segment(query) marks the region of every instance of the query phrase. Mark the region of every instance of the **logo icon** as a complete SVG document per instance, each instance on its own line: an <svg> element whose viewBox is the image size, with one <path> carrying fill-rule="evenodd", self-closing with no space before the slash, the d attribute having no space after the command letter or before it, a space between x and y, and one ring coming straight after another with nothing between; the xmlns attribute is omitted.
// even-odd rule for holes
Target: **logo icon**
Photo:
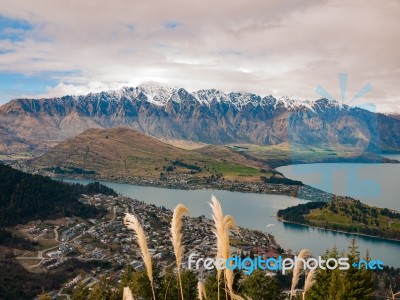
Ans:
<svg viewBox="0 0 400 300"><path fill-rule="evenodd" d="M359 91L359 92L348 101L346 99L347 82L348 78L348 74L346 73L339 73L339 79L341 95L341 105L346 104L350 105L354 104L357 100L369 93L372 89L372 85L369 83L365 84ZM335 100L322 86L318 85L315 91L324 98L328 99L329 100Z"/></svg>
<svg viewBox="0 0 400 300"><path fill-rule="evenodd" d="M380 186L378 182L365 178L365 164L338 164L343 162L352 163L369 162L374 159L377 163L381 153L378 122L375 105L370 103L366 104L354 104L372 90L372 85L367 82L353 97L347 98L348 73L339 73L340 99L334 99L329 92L320 85L316 87L315 91L324 98L317 101L313 110L309 111L302 110L291 112L288 121L288 136L292 165L290 170L296 179L308 182L312 186L329 193L350 196L354 198L365 198L378 197L380 193ZM296 165L303 162L324 162L335 163L322 166L318 164L304 165ZM307 188L300 188L299 197L308 198L302 196L307 194ZM310 152L311 159L304 159L304 147Z"/></svg>

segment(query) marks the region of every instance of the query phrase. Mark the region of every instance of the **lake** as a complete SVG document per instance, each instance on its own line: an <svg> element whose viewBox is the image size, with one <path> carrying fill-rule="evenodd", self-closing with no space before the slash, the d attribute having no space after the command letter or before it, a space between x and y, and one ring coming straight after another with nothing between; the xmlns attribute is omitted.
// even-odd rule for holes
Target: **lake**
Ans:
<svg viewBox="0 0 400 300"><path fill-rule="evenodd" d="M400 164L375 164L353 163L318 163L314 164L304 164L284 166L276 169L289 178L302 181L304 183L314 187L337 195L348 196L358 199L365 203L379 207L386 207L400 211ZM400 154L384 155L387 157L400 160Z"/></svg>
<svg viewBox="0 0 400 300"><path fill-rule="evenodd" d="M396 242L361 236L333 232L280 222L274 217L277 210L306 202L290 196L233 192L217 190L181 190L139 186L133 185L108 182L101 182L119 193L152 204L172 209L179 203L184 203L189 209L193 217L204 215L211 219L211 211L209 204L212 193L220 200L224 213L233 215L240 226L269 232L274 235L278 243L285 249L296 251L306 248L310 249L315 256L322 255L325 251L336 245L341 250L345 250L350 244L351 239L355 236L361 253L365 253L368 248L373 259L379 259L389 266L400 267L399 255L400 251L400 242ZM90 181L80 180L67 180L74 182L87 183ZM267 228L265 227L269 224L275 225Z"/></svg>

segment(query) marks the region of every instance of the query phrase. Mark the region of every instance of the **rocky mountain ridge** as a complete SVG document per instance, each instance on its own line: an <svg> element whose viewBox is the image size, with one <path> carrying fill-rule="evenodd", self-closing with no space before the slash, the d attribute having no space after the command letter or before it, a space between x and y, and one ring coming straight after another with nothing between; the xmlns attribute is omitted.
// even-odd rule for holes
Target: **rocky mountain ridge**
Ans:
<svg viewBox="0 0 400 300"><path fill-rule="evenodd" d="M184 89L152 85L145 85L136 87L126 87L113 91L94 93L82 96L66 96L58 98L40 99L15 99L0 107L0 153L6 154L27 151L45 152L48 148L66 139L77 135L89 128L125 127L137 130L150 136L167 139L188 140L213 144L246 143L265 145L287 142L309 145L318 144L333 148L342 147L362 149L372 151L400 149L400 120L382 114L378 114L356 107L350 107L333 100L322 99L315 101L303 101L286 98L263 97L250 93L226 93L214 89L197 91L191 93Z"/></svg>

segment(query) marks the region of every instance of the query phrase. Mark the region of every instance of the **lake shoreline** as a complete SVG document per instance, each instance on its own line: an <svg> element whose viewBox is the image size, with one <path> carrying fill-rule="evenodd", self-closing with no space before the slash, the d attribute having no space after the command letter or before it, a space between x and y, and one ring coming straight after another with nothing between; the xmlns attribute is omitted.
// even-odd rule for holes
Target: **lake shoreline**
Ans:
<svg viewBox="0 0 400 300"><path fill-rule="evenodd" d="M210 189L231 192L250 193L272 195L276 195L289 196L297 198L303 200L314 201L312 200L297 197L297 195L277 193L257 192L247 190L243 190L227 189L219 188L216 186L205 186L202 188L182 188L182 186L164 186L149 184L141 184L129 182L121 181L107 181L109 182L125 184L136 185L144 187L165 188L172 190L195 191L206 190ZM361 233L339 230L315 226L307 224L299 223L282 219L275 215L274 217L278 220L284 223L287 223L304 226L322 230L341 233L369 237L378 239L383 240L387 240L391 241L400 242L400 239L394 239L375 236ZM68 180L73 179L84 179L82 178L69 178L71 177L65 178L58 177L54 179L60 180L64 179ZM331 195L334 197L348 198L350 197ZM85 178L85 180L93 180L89 179ZM99 180L100 183L103 182Z"/></svg>
<svg viewBox="0 0 400 300"><path fill-rule="evenodd" d="M386 240L400 243L400 239L394 239L382 237L375 236L361 233L352 232L340 230L332 229L305 224L291 221L285 220L276 216L277 220L283 223L287 223L291 224L300 225L306 227L324 230L324 231L335 232L345 234L360 236L368 237L381 240Z"/></svg>
<svg viewBox="0 0 400 300"><path fill-rule="evenodd" d="M164 188L176 190L203 190L210 189L233 192L275 195L291 196L302 200L327 202L336 197L349 198L344 196L337 196L323 191L307 185L292 185L257 182L237 182L225 180L214 181L214 182L207 184L200 183L195 184L191 183L180 183L141 178L136 178L133 180L120 179L91 177L81 176L58 176L51 176L51 178L59 180L65 179L67 180L71 179L86 180L104 182L110 182L135 185L146 187ZM298 192L301 188L301 193Z"/></svg>
<svg viewBox="0 0 400 300"><path fill-rule="evenodd" d="M379 156L377 157L341 157L343 158L336 157L328 159L326 158L319 160L321 161L315 160L303 160L299 159L289 160L284 160L268 161L271 167L275 170L280 173L277 168L294 165L300 165L305 164L303 165L316 164L345 164L349 163L362 164L400 164L400 160L396 159L389 158L384 156ZM391 155L400 154L400 153L382 153L383 155L387 154L388 155L393 154Z"/></svg>
<svg viewBox="0 0 400 300"><path fill-rule="evenodd" d="M186 205L193 216L204 216L208 218L211 214L209 204L211 194L215 195L220 201L225 213L233 216L240 227L267 232L273 235L280 246L286 250L292 249L297 252L303 249L310 249L313 253L323 255L327 249L331 249L335 246L341 250L346 250L350 244L353 237L357 239L357 244L361 253L366 253L367 249L375 257L379 256L388 266L399 267L398 255L400 248L399 243L382 239L348 234L337 234L332 231L325 231L321 237L316 237L315 233L304 226L284 226L284 222L277 222L276 211L308 202L294 197L283 195L252 193L245 193L222 190L203 189L199 190L181 190L107 182L102 183L125 196L158 206L163 206L168 209L173 209L180 203ZM91 181L72 179L69 182L86 184ZM277 226L266 228L271 223Z"/></svg>

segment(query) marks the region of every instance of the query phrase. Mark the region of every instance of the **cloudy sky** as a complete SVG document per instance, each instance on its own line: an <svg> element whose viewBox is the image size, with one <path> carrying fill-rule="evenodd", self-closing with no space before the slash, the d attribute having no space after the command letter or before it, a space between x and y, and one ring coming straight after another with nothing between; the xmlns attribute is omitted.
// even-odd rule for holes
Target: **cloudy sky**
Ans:
<svg viewBox="0 0 400 300"><path fill-rule="evenodd" d="M128 85L133 86L149 81L186 88L191 91L203 88L215 88L227 91L249 91L262 95L287 96L300 99L317 99L316 87L321 86L335 98L341 98L338 73L348 73L345 102L349 100L369 82L373 89L357 101L375 103L380 111L400 111L400 1L396 0L325 0L261 0L257 1L229 0L214 1L206 0L181 1L127 0L106 1L90 0L68 0L64 1L44 0L0 0L0 105L16 97L34 97L57 96L113 89Z"/></svg>

